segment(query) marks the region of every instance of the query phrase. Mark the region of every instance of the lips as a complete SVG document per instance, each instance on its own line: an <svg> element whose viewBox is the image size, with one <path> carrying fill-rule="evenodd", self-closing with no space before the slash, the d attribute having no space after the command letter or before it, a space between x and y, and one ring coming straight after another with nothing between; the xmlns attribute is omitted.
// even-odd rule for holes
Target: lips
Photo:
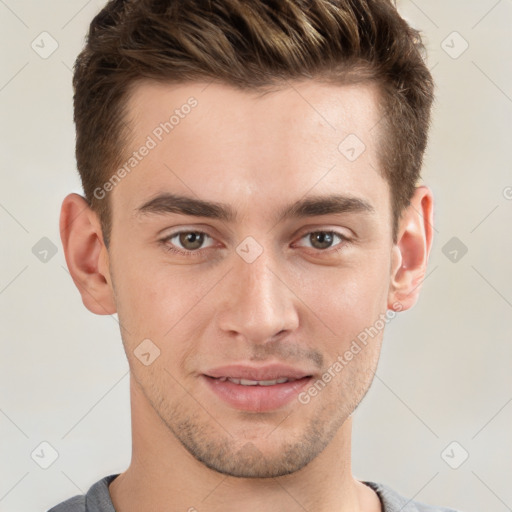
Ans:
<svg viewBox="0 0 512 512"><path fill-rule="evenodd" d="M230 406L241 410L253 412L266 412L278 409L290 403L296 396L312 379L312 374L289 366L277 364L263 367L254 367L239 365L224 366L207 371L202 377L206 385L214 395Z"/></svg>
<svg viewBox="0 0 512 512"><path fill-rule="evenodd" d="M229 381L235 384L250 386L256 385L265 386L269 386L293 381L298 379L290 379L285 377L272 380L258 380L240 379L228 377L221 377L216 380L223 381Z"/></svg>
<svg viewBox="0 0 512 512"><path fill-rule="evenodd" d="M215 378L227 378L252 381L272 381L278 379L296 380L311 376L312 373L282 364L274 364L261 367L254 367L243 365L232 365L220 367L206 371L205 375Z"/></svg>

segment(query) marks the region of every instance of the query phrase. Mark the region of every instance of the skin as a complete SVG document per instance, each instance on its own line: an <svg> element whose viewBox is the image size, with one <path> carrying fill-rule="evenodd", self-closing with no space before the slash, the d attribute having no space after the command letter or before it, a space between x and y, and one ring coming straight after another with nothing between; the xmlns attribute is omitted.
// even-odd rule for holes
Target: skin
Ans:
<svg viewBox="0 0 512 512"><path fill-rule="evenodd" d="M126 155L140 147L156 127L193 95L199 103L109 194L113 213L111 245L106 251L98 218L81 196L72 193L64 199L61 214L61 233L67 264L86 308L97 314L118 314L123 342L130 367L133 447L131 465L109 487L116 511L156 510L253 511L380 511L380 501L376 493L351 475L351 416L369 388L380 356L383 329L306 405L296 400L271 412L244 412L222 402L204 383L201 374L212 368L237 363L252 365L280 362L299 368L319 378L362 332L389 310L406 310L416 303L432 242L432 191L419 185L400 221L397 244L393 244L390 189L380 172L378 90L372 85L330 85L313 80L293 83L264 95L240 91L219 83L159 84L141 81L129 98L129 122L134 133ZM223 203L238 213L234 222L169 212L137 214L137 208L163 191ZM276 221L277 213L302 198L334 194L361 198L374 210L334 213ZM337 148L348 134L356 134L367 148L354 162L348 160ZM249 264L235 250L250 235L264 251ZM161 353L146 367L133 352L148 337ZM160 242L181 229L208 233L199 249L177 237ZM351 240L334 237L329 247L319 246L310 233L332 230ZM192 257L165 251L170 246L197 251Z"/></svg>

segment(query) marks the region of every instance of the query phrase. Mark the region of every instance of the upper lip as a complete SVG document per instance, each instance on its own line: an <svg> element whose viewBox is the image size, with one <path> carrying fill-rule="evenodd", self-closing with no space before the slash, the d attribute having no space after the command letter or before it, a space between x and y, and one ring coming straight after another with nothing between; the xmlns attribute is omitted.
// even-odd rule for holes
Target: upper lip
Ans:
<svg viewBox="0 0 512 512"><path fill-rule="evenodd" d="M285 365L279 364L272 364L264 366L258 367L243 365L231 365L219 367L206 371L205 375L216 378L225 377L258 381L269 380L274 380L279 378L298 379L312 375L311 373Z"/></svg>

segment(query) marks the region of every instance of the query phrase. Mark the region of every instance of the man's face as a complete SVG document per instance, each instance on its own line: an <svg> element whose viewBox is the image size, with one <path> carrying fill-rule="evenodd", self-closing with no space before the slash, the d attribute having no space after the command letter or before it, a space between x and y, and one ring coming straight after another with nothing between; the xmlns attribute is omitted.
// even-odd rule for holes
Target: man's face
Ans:
<svg viewBox="0 0 512 512"><path fill-rule="evenodd" d="M390 189L380 173L377 92L371 85L337 86L308 81L264 95L251 94L218 84L159 85L152 83L139 84L128 102L133 136L127 155L145 145L150 149L111 192L113 219L109 264L125 351L137 385L170 431L195 458L220 472L236 476L273 477L299 470L322 451L361 401L371 383L380 352L382 328L339 372L331 369L362 331L375 325L388 308L393 254ZM292 368L301 382L248 386L212 377L232 377L241 370L221 368L241 364L249 371L274 366L274 371L257 380L290 376L290 370L276 368L277 363ZM217 208L199 216L181 213L161 200L140 208L163 193L222 204L232 215L219 218ZM337 208L282 215L294 202L342 196ZM310 400L298 400L330 367L332 379ZM178 108L172 130L162 126Z"/></svg>

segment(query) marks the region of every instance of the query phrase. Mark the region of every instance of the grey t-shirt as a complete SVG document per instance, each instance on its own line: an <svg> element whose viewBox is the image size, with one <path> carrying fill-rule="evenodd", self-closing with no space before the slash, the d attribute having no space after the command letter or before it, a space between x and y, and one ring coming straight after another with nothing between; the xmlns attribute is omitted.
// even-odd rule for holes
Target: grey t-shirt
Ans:
<svg viewBox="0 0 512 512"><path fill-rule="evenodd" d="M51 508L46 512L115 512L111 499L108 486L119 474L113 474L105 477L93 484L85 495L77 495ZM409 500L399 494L386 485L368 481L362 482L372 488L378 495L382 504L383 512L458 512L453 509L428 505L417 501Z"/></svg>

